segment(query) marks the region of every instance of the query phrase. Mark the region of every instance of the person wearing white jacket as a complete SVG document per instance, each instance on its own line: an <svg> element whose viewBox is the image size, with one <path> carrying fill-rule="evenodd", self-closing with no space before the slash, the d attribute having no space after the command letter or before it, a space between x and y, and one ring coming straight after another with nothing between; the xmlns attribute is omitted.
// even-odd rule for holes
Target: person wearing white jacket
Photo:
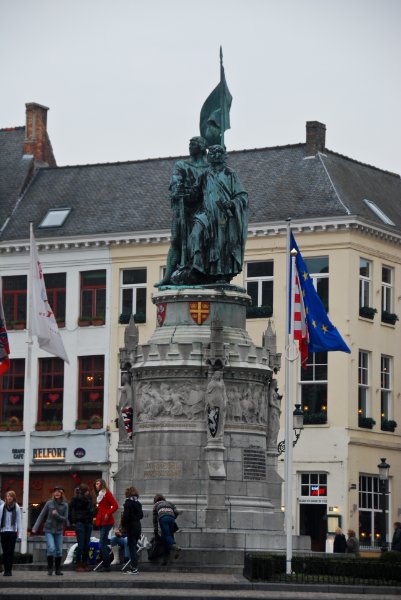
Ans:
<svg viewBox="0 0 401 600"><path fill-rule="evenodd" d="M13 563L15 546L17 538L21 537L21 511L16 498L16 493L10 489L5 496L5 502L0 501L0 536L3 555L4 571L3 576L12 576L12 567Z"/></svg>

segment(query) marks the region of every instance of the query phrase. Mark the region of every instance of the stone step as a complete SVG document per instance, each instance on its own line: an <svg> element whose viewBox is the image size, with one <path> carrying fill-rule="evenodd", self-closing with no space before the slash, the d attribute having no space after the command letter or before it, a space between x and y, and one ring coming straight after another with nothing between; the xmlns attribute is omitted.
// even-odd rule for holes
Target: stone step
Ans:
<svg viewBox="0 0 401 600"><path fill-rule="evenodd" d="M241 575L205 572L193 573L156 570L152 573L142 571L137 575L126 575L117 571L106 573L77 573L65 570L63 577L54 575L50 577L43 571L16 570L11 577L0 577L0 597L9 600L29 599L34 600L83 600L124 600L129 597L150 600L184 599L195 600L207 600L211 599L234 600L242 599L247 600L304 600L368 600L372 599L393 600L400 598L400 588L319 584L302 584L258 582L250 582Z"/></svg>
<svg viewBox="0 0 401 600"><path fill-rule="evenodd" d="M193 549L184 548L177 560L171 559L167 568L173 570L192 572L198 572L202 571L211 572L218 572L242 574L244 562L244 550L212 549L208 550L202 549ZM47 570L46 555L45 549L36 552L36 557L33 563L21 565L15 565L15 568L29 570ZM138 555L140 570L153 572L156 569L163 570L167 569L161 566L161 559L154 561L148 560L146 551L142 551ZM64 564L65 557L63 557L62 565L63 569L73 570L73 564L66 565ZM118 572L122 567L117 565L111 568Z"/></svg>

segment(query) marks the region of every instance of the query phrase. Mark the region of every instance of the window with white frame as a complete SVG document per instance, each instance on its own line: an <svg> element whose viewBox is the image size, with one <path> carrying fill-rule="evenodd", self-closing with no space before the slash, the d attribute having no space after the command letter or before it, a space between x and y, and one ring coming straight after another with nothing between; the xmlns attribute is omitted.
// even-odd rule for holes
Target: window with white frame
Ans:
<svg viewBox="0 0 401 600"><path fill-rule="evenodd" d="M274 265L273 261L260 261L256 262L249 262L246 266L246 287L247 293L252 297L252 305L247 312L247 316L250 318L258 316L267 317L273 315L273 285ZM256 311L258 307L263 310Z"/></svg>
<svg viewBox="0 0 401 600"><path fill-rule="evenodd" d="M305 498L308 497L327 497L327 473L302 473L300 482L301 484L300 496Z"/></svg>
<svg viewBox="0 0 401 600"><path fill-rule="evenodd" d="M304 423L309 425L318 424L323 424L327 422L327 412L328 408L327 403L328 372L327 363L327 352L319 352L317 353L309 353L307 363L306 369L300 369L300 379L302 408L304 413Z"/></svg>
<svg viewBox="0 0 401 600"><path fill-rule="evenodd" d="M381 307L382 313L384 312L393 313L393 269L386 266L382 266L382 273L381 296Z"/></svg>
<svg viewBox="0 0 401 600"><path fill-rule="evenodd" d="M121 310L120 323L128 323L131 315L134 315L136 323L142 323L146 322L146 306L147 284L147 272L146 268L136 268L134 269L125 269L121 271Z"/></svg>
<svg viewBox="0 0 401 600"><path fill-rule="evenodd" d="M370 398L369 375L369 353L365 351L359 350L358 373L358 409L359 423L362 419L370 416Z"/></svg>
<svg viewBox="0 0 401 600"><path fill-rule="evenodd" d="M323 304L326 312L329 312L329 258L326 256L320 257L304 258L305 263L310 277L319 296L319 297Z"/></svg>
<svg viewBox="0 0 401 600"><path fill-rule="evenodd" d="M359 281L359 308L367 307L371 307L371 273L372 269L371 266L371 262L365 259L360 258Z"/></svg>
<svg viewBox="0 0 401 600"><path fill-rule="evenodd" d="M381 413L382 425L384 420L390 420L392 417L392 358L388 356L382 355L381 358L380 388L381 394Z"/></svg>
<svg viewBox="0 0 401 600"><path fill-rule="evenodd" d="M359 477L359 540L361 546L372 547L380 547L382 539L382 503L383 499L378 476L361 474ZM386 497L385 502L385 507L388 508L388 487L385 493ZM385 530L388 531L388 525Z"/></svg>

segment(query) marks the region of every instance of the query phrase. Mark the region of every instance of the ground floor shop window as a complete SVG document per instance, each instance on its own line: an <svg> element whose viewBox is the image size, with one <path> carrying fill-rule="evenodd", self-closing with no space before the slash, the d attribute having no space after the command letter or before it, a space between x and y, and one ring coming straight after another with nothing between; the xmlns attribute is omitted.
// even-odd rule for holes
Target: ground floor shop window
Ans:
<svg viewBox="0 0 401 600"><path fill-rule="evenodd" d="M45 503L49 500L53 492L54 486L61 485L64 487L66 500L69 502L74 494L74 489L81 483L86 483L92 492L94 483L97 479L102 477L101 471L79 471L78 469L67 472L54 471L50 472L38 472L30 474L29 489L29 504L28 529L31 529ZM1 479L1 497L3 498L8 490L15 490L17 497L17 502L22 506L23 494L23 472L16 474L2 474Z"/></svg>
<svg viewBox="0 0 401 600"><path fill-rule="evenodd" d="M300 534L310 536L311 540L311 547L312 551L321 552L325 551L327 528L327 473L313 472L311 473L301 473L299 481L300 485L299 494L299 512Z"/></svg>
<svg viewBox="0 0 401 600"><path fill-rule="evenodd" d="M379 476L360 475L359 482L359 533L360 545L371 548L374 547L380 547L382 543L382 493L380 487ZM386 508L388 505L388 490L386 493ZM388 521L385 528L388 532Z"/></svg>

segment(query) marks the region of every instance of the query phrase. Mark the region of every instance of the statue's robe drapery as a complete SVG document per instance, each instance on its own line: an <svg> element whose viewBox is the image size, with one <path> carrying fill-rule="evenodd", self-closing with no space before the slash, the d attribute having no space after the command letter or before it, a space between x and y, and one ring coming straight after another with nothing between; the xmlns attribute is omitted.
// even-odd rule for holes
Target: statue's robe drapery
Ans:
<svg viewBox="0 0 401 600"><path fill-rule="evenodd" d="M228 281L242 271L244 252L248 223L248 197L238 177L234 171L225 166L219 172L209 168L200 178L200 182L202 197L202 209L195 214L193 227L188 242L191 269L215 280L223 279Z"/></svg>
<svg viewBox="0 0 401 600"><path fill-rule="evenodd" d="M194 213L199 209L198 182L199 178L208 166L206 162L198 162L196 163L189 159L183 159L176 162L174 166L169 188L169 193L172 205L173 216L172 223L172 238L179 252L176 258L178 265L183 266L187 264L189 259L187 251L187 240L193 224Z"/></svg>

